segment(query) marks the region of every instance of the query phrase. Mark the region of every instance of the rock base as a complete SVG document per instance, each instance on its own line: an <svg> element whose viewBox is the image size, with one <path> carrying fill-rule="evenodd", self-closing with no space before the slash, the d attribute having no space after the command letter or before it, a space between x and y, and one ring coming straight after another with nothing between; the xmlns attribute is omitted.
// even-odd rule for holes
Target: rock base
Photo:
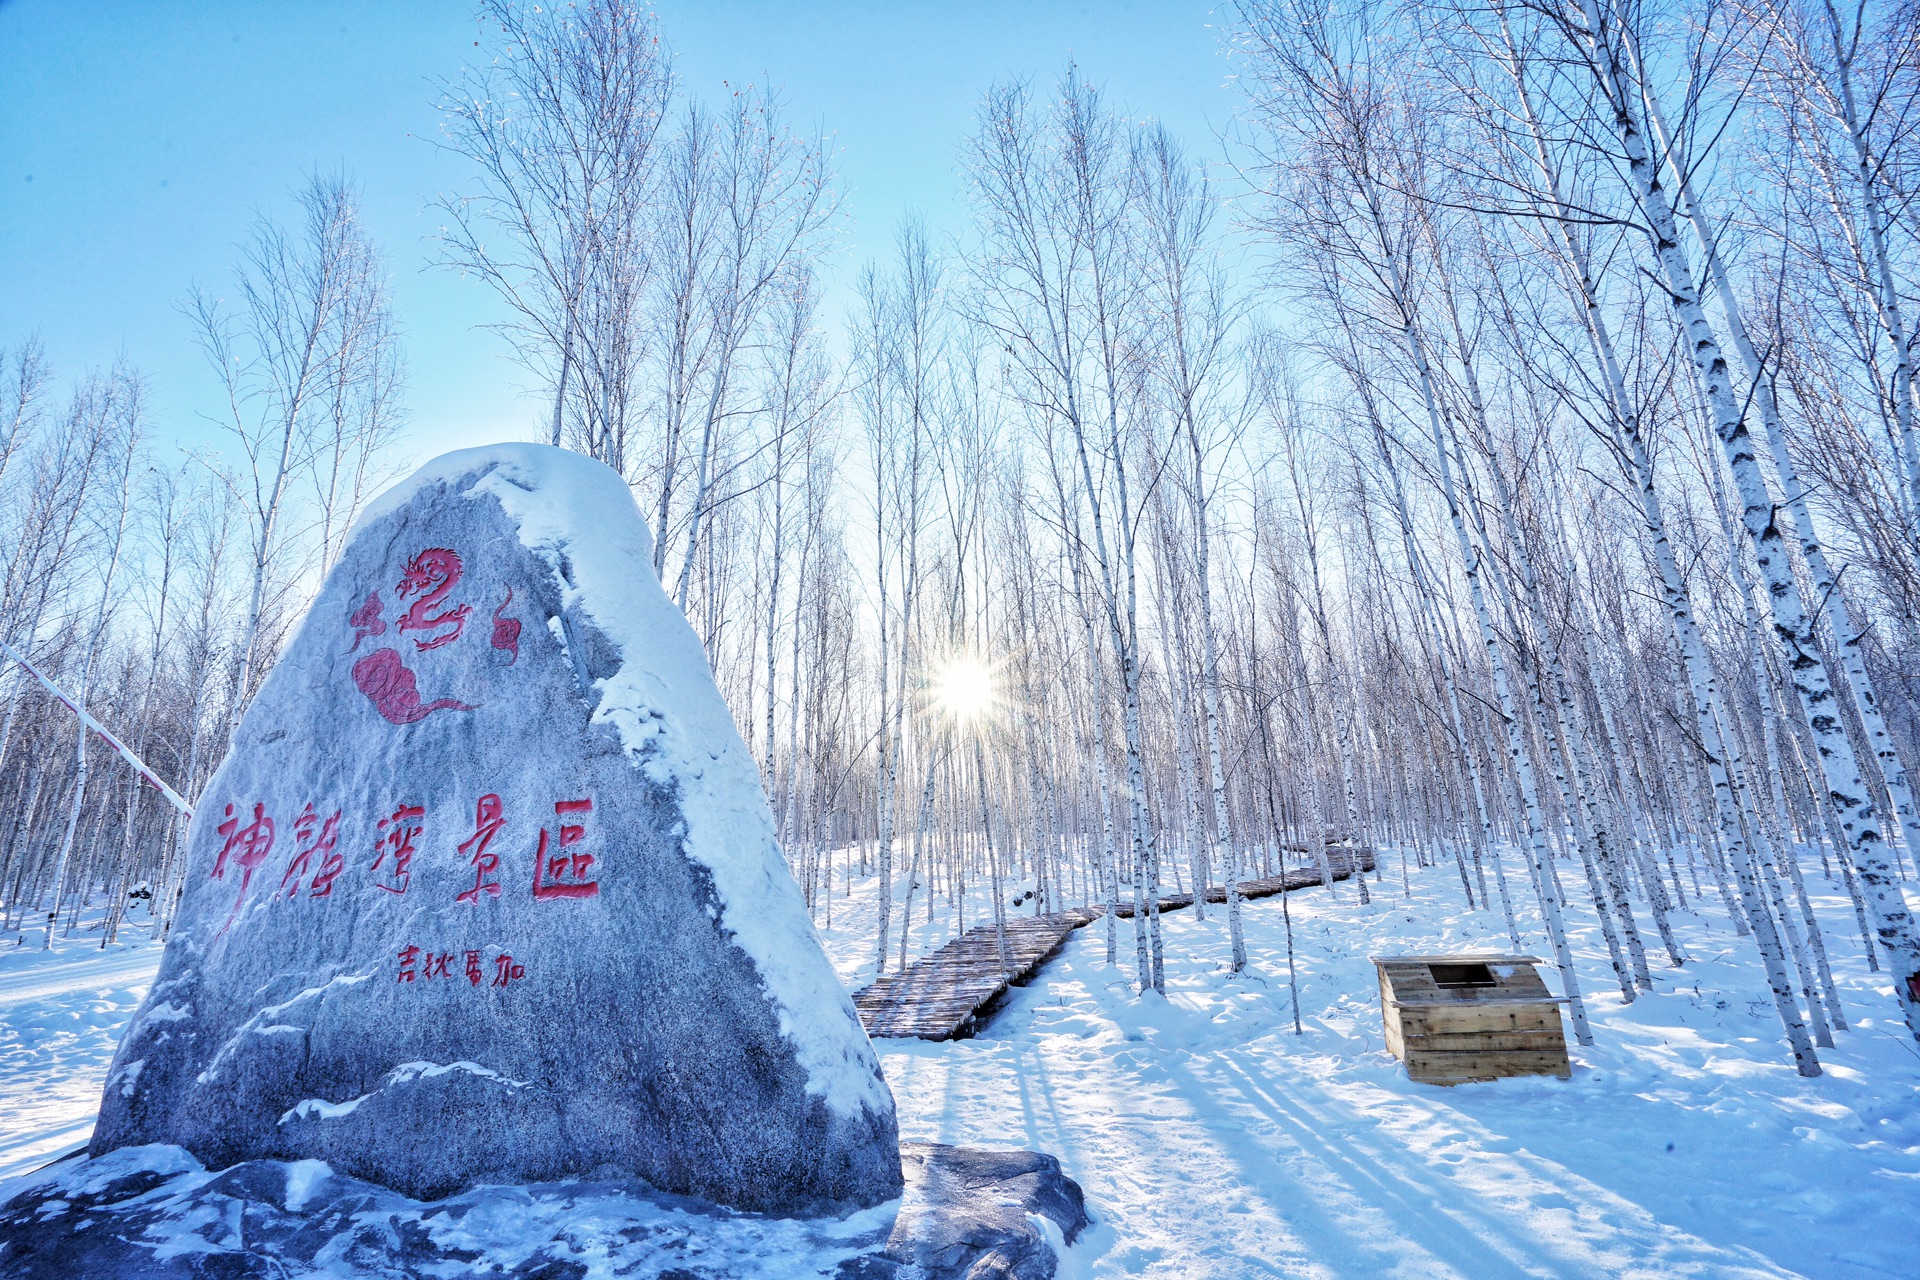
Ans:
<svg viewBox="0 0 1920 1280"><path fill-rule="evenodd" d="M214 1275L230 1280L324 1271L327 1275L377 1277L454 1274L527 1280L579 1280L591 1273L682 1280L713 1280L760 1273L816 1275L826 1280L1050 1280L1057 1268L1057 1244L1071 1244L1090 1223L1081 1191L1051 1155L903 1142L904 1198L839 1220L795 1220L740 1213L632 1183L563 1182L525 1187L482 1187L442 1201L423 1202L333 1171L319 1162L249 1161L212 1174L177 1146L147 1146L61 1164L26 1180L0 1208L0 1276L8 1280L65 1280L82 1275L121 1280L183 1280Z"/></svg>
<svg viewBox="0 0 1920 1280"><path fill-rule="evenodd" d="M885 1249L873 1259L871 1270L845 1273L860 1276L922 1276L929 1280L1000 1280L1051 1280L1059 1259L1040 1219L1057 1228L1059 1238L1070 1246L1091 1223L1080 1187L1064 1174L1056 1157L1024 1150L985 1150L919 1143L903 1143L900 1150L907 1189Z"/></svg>

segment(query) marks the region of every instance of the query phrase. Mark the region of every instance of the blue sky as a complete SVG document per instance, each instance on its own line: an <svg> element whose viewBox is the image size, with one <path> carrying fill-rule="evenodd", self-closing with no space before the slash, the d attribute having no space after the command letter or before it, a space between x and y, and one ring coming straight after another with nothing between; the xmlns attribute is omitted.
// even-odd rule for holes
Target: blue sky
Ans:
<svg viewBox="0 0 1920 1280"><path fill-rule="evenodd" d="M83 0L0 0L0 346L38 330L63 379L123 354L152 378L161 442L219 447L202 416L218 399L178 303L195 284L223 292L248 225L258 213L285 215L291 190L316 168L346 168L360 183L368 225L386 253L410 369L408 454L417 459L463 445L530 436L537 407L498 337L478 327L499 313L481 285L434 267L432 197L469 181L464 164L436 148L435 84L479 52L469 3L411 0L401 3L88 3ZM1132 114L1161 118L1206 155L1234 106L1214 6L1209 0L791 4L666 0L658 11L686 87L712 97L725 79L775 84L797 122L817 121L833 135L848 215L834 276L846 281L858 260L887 252L902 214L917 209L937 234L959 233L966 221L954 156L984 89L1009 73L1053 78L1071 60Z"/></svg>

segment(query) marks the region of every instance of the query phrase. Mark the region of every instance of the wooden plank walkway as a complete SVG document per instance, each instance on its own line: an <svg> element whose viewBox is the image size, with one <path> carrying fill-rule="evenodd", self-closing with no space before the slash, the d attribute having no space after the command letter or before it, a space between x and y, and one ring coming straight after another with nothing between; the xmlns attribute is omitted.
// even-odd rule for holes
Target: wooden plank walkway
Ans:
<svg viewBox="0 0 1920 1280"><path fill-rule="evenodd" d="M1006 923L1007 964L1003 970L994 925L978 925L899 972L884 977L852 997L868 1035L878 1038L962 1039L972 1036L989 1020L1009 987L1024 984L1073 931L1104 915L1104 906L1095 905L1044 916L1009 916ZM1321 884L1318 867L1309 867L1289 874L1241 882L1242 895L1250 900ZM1374 869L1372 850L1343 847L1327 850L1335 881L1350 878L1356 855L1363 871ZM1193 905L1192 893L1161 898L1163 913ZM1210 902L1225 903L1225 886L1212 886L1206 894ZM1129 902L1116 905L1116 918L1132 918L1134 906Z"/></svg>
<svg viewBox="0 0 1920 1280"><path fill-rule="evenodd" d="M1242 897L1249 900L1262 898L1297 889L1319 885L1321 881L1318 866L1310 866L1284 875L1243 881L1240 885ZM1370 848L1330 847L1326 851L1335 882L1351 878L1354 855L1357 851L1363 871L1372 871L1376 864ZM1192 893L1163 896L1159 907L1163 913L1191 906L1194 900ZM1225 886L1215 885L1207 889L1207 902L1225 904ZM1133 903L1124 901L1116 904L1115 918L1131 919L1134 913ZM1094 918L1103 913L1104 908L1092 908Z"/></svg>

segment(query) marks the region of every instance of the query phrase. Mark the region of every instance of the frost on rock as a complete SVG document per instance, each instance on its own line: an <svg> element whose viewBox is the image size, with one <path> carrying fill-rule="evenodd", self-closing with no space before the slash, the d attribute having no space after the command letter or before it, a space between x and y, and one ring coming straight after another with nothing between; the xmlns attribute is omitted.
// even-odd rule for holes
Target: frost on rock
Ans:
<svg viewBox="0 0 1920 1280"><path fill-rule="evenodd" d="M740 1208L793 1213L878 1204L902 1184L892 1100L851 1004L822 951L776 843L760 780L691 629L654 578L646 526L622 480L601 464L561 450L522 444L461 451L430 463L368 510L292 642L253 702L192 823L186 894L155 985L122 1043L93 1144L95 1154L138 1143L178 1143L214 1169L256 1158L325 1160L338 1171L430 1198L482 1183L629 1176Z"/></svg>
<svg viewBox="0 0 1920 1280"><path fill-rule="evenodd" d="M344 1174L319 1161L248 1161L211 1174L178 1146L126 1148L95 1160L62 1162L26 1178L0 1204L0 1274L11 1280L72 1280L77 1277L201 1280L210 1276L394 1277L539 1276L725 1277L773 1276L819 1280L959 1280L981 1276L1042 1280L1055 1276L1060 1253L1090 1225L1081 1191L1050 1157L1016 1151L973 1151L911 1142L903 1151L906 1179L902 1198L838 1218L799 1220L738 1213L638 1186L577 1180L517 1187L484 1186L429 1205Z"/></svg>

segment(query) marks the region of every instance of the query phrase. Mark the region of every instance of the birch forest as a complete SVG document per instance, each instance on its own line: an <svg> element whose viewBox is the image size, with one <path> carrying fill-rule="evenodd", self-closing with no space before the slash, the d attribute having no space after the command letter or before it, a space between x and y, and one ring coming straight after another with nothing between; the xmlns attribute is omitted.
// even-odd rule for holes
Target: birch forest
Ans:
<svg viewBox="0 0 1920 1280"><path fill-rule="evenodd" d="M823 924L858 880L879 883L869 974L893 972L924 950L917 932L986 895L995 915L1134 903L1133 918L1098 920L1107 958L1141 993L1163 985L1159 898L1225 885L1231 970L1246 965L1235 883L1328 863L1330 843L1375 849L1376 870L1321 889L1386 911L1425 875L1558 967L1576 1037L1591 1039L1565 935L1571 921L1598 921L1621 1000L1686 980L1674 916L1719 916L1772 989L1782 1055L1808 1076L1857 1015L1837 998L1828 955L1858 949L1890 979L1908 1029L1920 1035L1920 932L1907 904L1920 838L1909 760L1920 766L1920 240L1920 11L1911 0L1234 0L1215 14L1234 114L1211 136L1174 136L1144 103L1111 100L1094 65L981 85L972 130L951 143L965 226L906 220L849 252L831 135L765 85L689 86L676 75L666 18L624 0L542 9L488 0L469 75L439 86L443 136L468 178L434 200L435 261L499 303L498 341L540 389L525 435L587 453L623 473L653 530L655 571L699 634L763 779L792 873ZM183 452L149 406L150 370L67 368L13 316L0 389L0 946L168 927L188 811L362 506L409 467L406 369L389 252L365 231L352 176L320 174L256 225L226 280L182 284L181 314L218 381L219 448Z"/></svg>

